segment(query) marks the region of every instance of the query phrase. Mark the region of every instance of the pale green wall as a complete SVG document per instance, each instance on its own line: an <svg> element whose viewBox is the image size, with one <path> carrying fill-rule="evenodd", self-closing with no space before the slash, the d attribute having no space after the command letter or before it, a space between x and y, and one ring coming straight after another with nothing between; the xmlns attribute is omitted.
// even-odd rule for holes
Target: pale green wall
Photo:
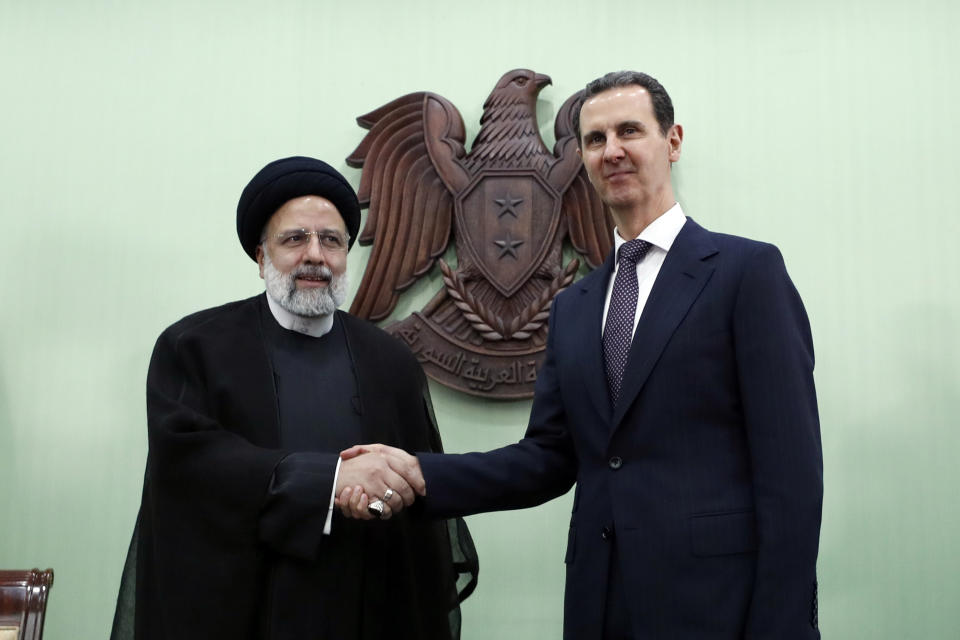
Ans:
<svg viewBox="0 0 960 640"><path fill-rule="evenodd" d="M105 637L112 614L112 598L138 501L145 451L143 382L153 340L165 326L188 312L258 292L262 283L235 239L233 211L244 182L266 161L289 154L313 154L337 164L356 185L360 175L342 161L364 135L354 118L404 93L432 89L459 107L473 139L485 96L503 72L522 65L553 76L539 107L544 137L552 145L552 119L561 102L591 78L614 68L638 68L658 76L672 93L687 136L675 179L684 209L707 227L773 241L781 247L813 322L824 447L826 490L820 562L822 625L829 639L955 638L960 628L960 501L957 496L960 295L958 291L958 74L960 13L953 2L710 0L648 3L491 0L457 6L449 2L160 2L1 0L0 7L0 209L4 239L0 279L0 567L53 566L57 573L46 629L49 640ZM568 496L538 509L469 519L483 560L480 587L465 607L465 639L559 637ZM487 449L521 437L529 403L483 403L434 386L434 399L448 450ZM438 285L434 277L401 303L403 312L419 307ZM368 252L357 248L349 259L356 283Z"/></svg>

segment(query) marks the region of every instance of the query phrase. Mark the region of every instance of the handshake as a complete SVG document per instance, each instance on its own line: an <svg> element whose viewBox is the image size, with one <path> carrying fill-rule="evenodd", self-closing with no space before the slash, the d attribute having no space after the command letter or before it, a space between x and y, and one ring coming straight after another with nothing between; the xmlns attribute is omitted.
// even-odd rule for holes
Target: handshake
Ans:
<svg viewBox="0 0 960 640"><path fill-rule="evenodd" d="M417 496L425 496L426 486L417 458L400 449L380 444L354 446L340 453L341 463L335 490L335 504L345 517L366 520L377 518L385 520L412 504Z"/></svg>

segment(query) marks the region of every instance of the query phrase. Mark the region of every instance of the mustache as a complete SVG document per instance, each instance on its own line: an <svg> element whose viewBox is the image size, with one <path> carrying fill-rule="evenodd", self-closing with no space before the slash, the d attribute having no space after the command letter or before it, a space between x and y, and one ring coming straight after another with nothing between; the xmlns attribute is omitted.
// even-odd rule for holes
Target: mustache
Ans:
<svg viewBox="0 0 960 640"><path fill-rule="evenodd" d="M303 277L307 277L329 281L333 278L333 273L329 268L323 265L300 265L289 274L294 278Z"/></svg>

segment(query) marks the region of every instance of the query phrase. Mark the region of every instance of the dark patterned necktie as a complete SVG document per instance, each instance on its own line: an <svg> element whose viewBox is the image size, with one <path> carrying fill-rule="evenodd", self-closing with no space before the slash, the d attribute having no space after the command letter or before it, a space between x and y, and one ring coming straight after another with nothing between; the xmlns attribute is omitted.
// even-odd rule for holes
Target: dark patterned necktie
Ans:
<svg viewBox="0 0 960 640"><path fill-rule="evenodd" d="M615 407L620 391L622 379L631 344L638 298L638 282L636 270L636 264L641 261L652 246L646 241L635 239L621 245L618 254L618 268L612 292L603 334L603 344L606 372L611 401Z"/></svg>

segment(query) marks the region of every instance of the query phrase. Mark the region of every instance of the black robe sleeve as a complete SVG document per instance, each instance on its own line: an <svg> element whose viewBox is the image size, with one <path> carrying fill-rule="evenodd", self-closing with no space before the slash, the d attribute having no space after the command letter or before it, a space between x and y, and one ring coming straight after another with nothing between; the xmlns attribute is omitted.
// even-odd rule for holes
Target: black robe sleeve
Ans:
<svg viewBox="0 0 960 640"><path fill-rule="evenodd" d="M316 560L319 546L322 542L324 528L328 515L338 457L337 453L295 452L284 458L276 468L260 520L260 539L278 553L310 561Z"/></svg>

